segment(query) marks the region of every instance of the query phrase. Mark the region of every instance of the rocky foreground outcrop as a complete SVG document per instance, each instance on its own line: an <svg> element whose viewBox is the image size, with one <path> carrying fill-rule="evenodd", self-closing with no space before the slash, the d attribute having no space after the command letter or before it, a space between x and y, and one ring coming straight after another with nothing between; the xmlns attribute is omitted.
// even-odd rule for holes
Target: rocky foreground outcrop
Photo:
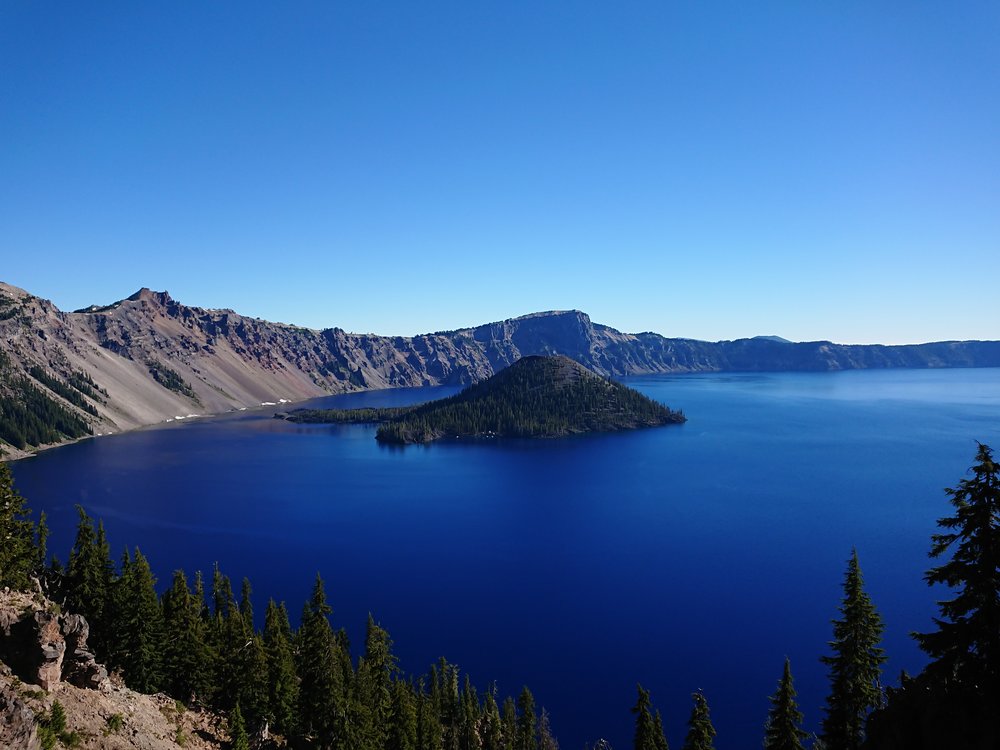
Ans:
<svg viewBox="0 0 1000 750"><path fill-rule="evenodd" d="M4 590L0 595L0 747L4 750L41 750L40 723L58 701L66 716L65 735L75 747L108 750L173 750L181 746L190 750L220 750L228 740L224 720L211 712L187 709L167 695L145 695L129 690L101 666L87 648L88 625L80 615L60 614L53 603L42 597Z"/></svg>
<svg viewBox="0 0 1000 750"><path fill-rule="evenodd" d="M63 684L97 690L109 688L108 671L97 662L94 655L88 648L89 625L81 615L62 614L40 605L28 597L14 595L4 604L0 604L0 659L23 681L35 684L48 691L57 689Z"/></svg>
<svg viewBox="0 0 1000 750"><path fill-rule="evenodd" d="M1000 367L1000 342L945 342L907 346L854 346L820 342L793 343L769 337L710 343L649 333L629 334L595 323L580 311L557 311L533 314L475 327L410 337L349 333L337 328L317 330L245 317L233 311L184 306L165 293L145 289L112 304L67 313L21 289L0 283L0 399L13 397L12 383L21 380L85 421L96 435L157 423L362 389L474 383L489 377L524 356L562 354L603 376L682 372L752 371L813 371L901 367Z"/></svg>

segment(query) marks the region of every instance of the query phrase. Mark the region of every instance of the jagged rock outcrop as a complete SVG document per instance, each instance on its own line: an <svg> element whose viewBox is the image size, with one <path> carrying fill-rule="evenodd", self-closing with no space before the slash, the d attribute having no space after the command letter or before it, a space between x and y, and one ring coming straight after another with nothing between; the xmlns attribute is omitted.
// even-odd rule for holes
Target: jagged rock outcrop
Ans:
<svg viewBox="0 0 1000 750"><path fill-rule="evenodd" d="M20 697L10 685L0 684L0 747L9 750L41 750L41 744L37 735L36 718L35 714Z"/></svg>
<svg viewBox="0 0 1000 750"><path fill-rule="evenodd" d="M244 317L231 310L213 310L183 305L165 293L143 289L122 301L68 313L24 291L0 282L0 397L12 398L12 385L18 378L85 421L96 435L166 421L362 389L435 385L464 385L489 377L525 355L563 354L604 376L678 372L817 370L904 367L1000 367L1000 342L946 342L906 346L854 346L820 342L792 343L771 336L713 343L647 333L629 334L595 323L581 311L543 312L474 327L410 337L350 333L338 328L316 330ZM31 373L32 369L58 383L45 383ZM59 383L71 389L60 394Z"/></svg>
<svg viewBox="0 0 1000 750"><path fill-rule="evenodd" d="M59 614L29 598L9 594L0 599L0 659L23 681L37 685L47 691L56 690L64 682L83 688L99 689L108 688L108 672L96 659L87 646L89 627L83 615Z"/></svg>

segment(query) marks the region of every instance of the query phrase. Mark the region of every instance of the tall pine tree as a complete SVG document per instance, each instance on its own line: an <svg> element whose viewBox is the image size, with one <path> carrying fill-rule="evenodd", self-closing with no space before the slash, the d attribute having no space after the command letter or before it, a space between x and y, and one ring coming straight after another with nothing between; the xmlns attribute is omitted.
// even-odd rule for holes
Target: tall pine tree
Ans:
<svg viewBox="0 0 1000 750"><path fill-rule="evenodd" d="M635 717L635 726L633 746L635 750L660 750L657 738L657 730L651 707L649 692L644 689L641 685L637 683L637 703L631 710Z"/></svg>
<svg viewBox="0 0 1000 750"><path fill-rule="evenodd" d="M518 712L516 742L515 746L516 750L537 750L536 728L537 720L534 698L527 686L523 686L517 702Z"/></svg>
<svg viewBox="0 0 1000 750"><path fill-rule="evenodd" d="M771 706L765 727L764 750L804 750L803 740L808 734L800 728L804 715L798 710L789 659L786 658L782 677L778 684L778 691L770 697Z"/></svg>
<svg viewBox="0 0 1000 750"><path fill-rule="evenodd" d="M153 694L163 688L163 656L165 649L165 628L161 606L155 590L155 581L148 562L137 548L131 559L127 551L123 557L121 575L114 585L112 600L112 609L114 617L114 664L122 670L127 684L136 691Z"/></svg>
<svg viewBox="0 0 1000 750"><path fill-rule="evenodd" d="M298 678L295 668L291 629L287 612L283 603L279 606L271 599L266 610L263 641L267 660L268 678L268 708L267 719L276 731L286 736L294 735L296 727L296 707L298 699Z"/></svg>
<svg viewBox="0 0 1000 750"><path fill-rule="evenodd" d="M70 554L64 584L67 610L85 616L90 626L90 644L100 659L106 657L110 627L109 623L112 587L114 580L114 567L110 555L110 547L105 536L104 527L102 522L95 533L92 520L81 505L76 506L79 517L75 542Z"/></svg>
<svg viewBox="0 0 1000 750"><path fill-rule="evenodd" d="M880 645L883 628L882 620L864 589L862 575L855 549L849 561L843 586L844 597L839 610L843 618L832 620L834 640L829 643L834 654L820 658L829 667L830 693L827 699L826 716L822 723L822 736L827 750L858 750L864 738L865 721L870 711L882 705L881 666L887 659Z"/></svg>
<svg viewBox="0 0 1000 750"><path fill-rule="evenodd" d="M1000 467L988 446L979 444L972 478L960 480L957 487L945 490L955 511L954 515L939 519L938 524L944 531L932 537L931 558L940 558L950 551L951 559L927 571L925 578L929 585L944 584L956 593L953 598L938 602L941 618L935 618L936 632L915 635L920 646L933 660L926 671L941 683L952 682L995 699L995 706L1000 705Z"/></svg>
<svg viewBox="0 0 1000 750"><path fill-rule="evenodd" d="M204 700L210 695L211 658L207 641L207 628L201 617L201 604L191 592L184 572L179 570L174 573L171 587L163 594L162 603L167 638L164 655L165 688L169 694L186 702L199 699Z"/></svg>
<svg viewBox="0 0 1000 750"><path fill-rule="evenodd" d="M707 701L701 692L692 693L694 704L688 723L689 727L682 750L714 750L714 739L716 732L711 722L709 709Z"/></svg>
<svg viewBox="0 0 1000 750"><path fill-rule="evenodd" d="M6 463L0 461L0 586L9 586L16 589L26 589L35 570L37 555L35 544L35 528L30 518L30 511L24 498L14 489L12 475Z"/></svg>
<svg viewBox="0 0 1000 750"><path fill-rule="evenodd" d="M313 739L313 746L322 749L333 748L339 744L338 730L342 729L345 716L345 682L341 664L340 647L330 625L328 618L332 610L327 603L322 577L317 576L312 595L303 612L298 641L298 672L301 679L298 723L300 730Z"/></svg>

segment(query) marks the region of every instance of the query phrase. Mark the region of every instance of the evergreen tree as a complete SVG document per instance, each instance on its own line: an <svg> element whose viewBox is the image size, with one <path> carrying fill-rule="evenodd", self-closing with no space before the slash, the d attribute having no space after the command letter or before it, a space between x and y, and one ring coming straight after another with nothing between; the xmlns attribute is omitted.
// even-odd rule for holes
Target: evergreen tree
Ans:
<svg viewBox="0 0 1000 750"><path fill-rule="evenodd" d="M801 729L803 714L798 710L789 659L785 659L783 676L779 682L777 692L770 697L771 707L765 727L764 750L804 750L803 740L808 734Z"/></svg>
<svg viewBox="0 0 1000 750"><path fill-rule="evenodd" d="M434 698L426 693L422 678L416 691L417 713L417 750L443 750L443 732Z"/></svg>
<svg viewBox="0 0 1000 750"><path fill-rule="evenodd" d="M268 721L269 705L268 685L269 675L267 659L262 638L254 628L251 598L251 588L248 580L244 578L240 608L229 617L233 622L231 629L239 645L233 659L240 675L236 681L237 700L249 726L258 728Z"/></svg>
<svg viewBox="0 0 1000 750"><path fill-rule="evenodd" d="M517 745L518 719L516 705L512 697L507 696L503 703L502 708L503 746L504 750L515 750Z"/></svg>
<svg viewBox="0 0 1000 750"><path fill-rule="evenodd" d="M713 738L717 735L711 722L708 704L702 693L698 692L692 694L694 705L688 724L689 729L682 750L714 750Z"/></svg>
<svg viewBox="0 0 1000 750"><path fill-rule="evenodd" d="M536 729L537 720L534 699L529 689L525 685L518 698L517 704L518 710L517 729L515 745L515 750L537 750Z"/></svg>
<svg viewBox="0 0 1000 750"><path fill-rule="evenodd" d="M653 716L651 710L650 695L641 685L637 684L638 697L636 705L630 710L636 715L633 750L659 750L657 742L657 733Z"/></svg>
<svg viewBox="0 0 1000 750"><path fill-rule="evenodd" d="M314 746L320 748L332 748L338 744L337 729L342 728L345 713L344 698L344 676L341 670L340 648L328 620L331 609L326 602L324 586L321 576L317 575L311 599L304 608L298 642L300 686L300 702L299 725L301 730L314 739Z"/></svg>
<svg viewBox="0 0 1000 750"><path fill-rule="evenodd" d="M47 544L50 533L47 523L47 516L44 511L40 513L39 520L36 529L35 561L33 566L35 570L40 572L45 570L46 566L47 548Z"/></svg>
<svg viewBox="0 0 1000 750"><path fill-rule="evenodd" d="M539 750L559 750L559 746L557 741L552 732L549 715L546 709L543 708L540 715L538 735L539 735L538 742Z"/></svg>
<svg viewBox="0 0 1000 750"><path fill-rule="evenodd" d="M267 660L268 676L268 709L267 718L278 733L289 736L295 733L296 706L298 699L298 679L295 669L290 623L284 604L278 605L271 599L266 610L263 641Z"/></svg>
<svg viewBox="0 0 1000 750"><path fill-rule="evenodd" d="M13 487L13 479L8 465L0 460L0 587L7 586L16 589L27 589L37 561L37 554L35 546L35 528L30 519L30 511L25 500Z"/></svg>
<svg viewBox="0 0 1000 750"><path fill-rule="evenodd" d="M169 694L188 702L198 698L206 699L210 693L211 667L211 658L207 641L207 628L201 617L202 603L191 593L185 574L179 570L174 573L171 587L163 594L162 603L167 640L164 655L164 666L165 688Z"/></svg>
<svg viewBox="0 0 1000 750"><path fill-rule="evenodd" d="M147 693L154 693L161 689L163 681L163 658L165 638L163 615L155 589L155 580L148 563L137 547L131 560L126 552L122 564L122 574L114 587L113 604L117 666L121 668L127 684L136 691Z"/></svg>
<svg viewBox="0 0 1000 750"><path fill-rule="evenodd" d="M657 750L669 750L669 746L664 731L661 713L658 709L655 713L654 724L654 736Z"/></svg>
<svg viewBox="0 0 1000 750"><path fill-rule="evenodd" d="M925 578L929 585L944 584L956 593L953 598L938 602L941 618L935 618L936 632L915 635L920 647L934 660L927 668L928 675L940 683L953 683L993 700L994 707L1000 704L1000 468L988 446L979 443L972 478L960 480L957 487L946 489L956 513L937 522L944 532L932 536L931 558L940 558L951 550L951 559L928 571Z"/></svg>
<svg viewBox="0 0 1000 750"><path fill-rule="evenodd" d="M237 703L230 714L229 721L230 750L249 750L250 745L245 722L239 704Z"/></svg>
<svg viewBox="0 0 1000 750"><path fill-rule="evenodd" d="M503 734L502 723L498 706L495 699L494 690L490 689L485 696L479 733L482 740L482 750L503 750Z"/></svg>
<svg viewBox="0 0 1000 750"><path fill-rule="evenodd" d="M114 568L110 555L110 547L106 539L103 524L99 525L96 533L92 521L82 506L76 505L79 518L75 542L69 557L64 584L67 610L85 616L90 626L90 643L96 654L101 657L105 656L110 626L111 591L114 580Z"/></svg>
<svg viewBox="0 0 1000 750"><path fill-rule="evenodd" d="M477 694L468 674L466 673L461 698L458 733L460 750L481 750L481 743L479 735L479 722L481 710Z"/></svg>
<svg viewBox="0 0 1000 750"><path fill-rule="evenodd" d="M829 643L834 655L821 657L822 661L829 666L831 690L827 699L826 716L822 723L822 738L828 750L857 750L863 741L865 719L871 710L880 706L883 700L880 682L881 666L887 659L880 645L883 628L882 620L863 587L863 580L856 551L853 551L843 583L844 597L839 610L843 619L833 620L834 640Z"/></svg>
<svg viewBox="0 0 1000 750"><path fill-rule="evenodd" d="M385 750L416 750L418 738L418 714L415 693L409 684L400 680L394 680L391 686L391 720L389 724Z"/></svg>
<svg viewBox="0 0 1000 750"><path fill-rule="evenodd" d="M362 743L369 747L383 748L386 744L392 705L392 678L396 671L396 660L391 651L392 644L387 632L376 624L370 613L367 624L365 654L359 666L357 676L357 698L363 707L360 720L362 724L359 728L363 737Z"/></svg>

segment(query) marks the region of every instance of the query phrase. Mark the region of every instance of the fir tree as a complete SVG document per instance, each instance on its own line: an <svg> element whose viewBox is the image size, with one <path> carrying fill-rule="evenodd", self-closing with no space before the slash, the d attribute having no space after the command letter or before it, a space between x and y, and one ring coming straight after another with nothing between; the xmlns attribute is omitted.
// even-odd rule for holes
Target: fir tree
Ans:
<svg viewBox="0 0 1000 750"><path fill-rule="evenodd" d="M538 738L539 750L559 750L559 746L557 741L552 732L549 714L544 707L541 712L539 721Z"/></svg>
<svg viewBox="0 0 1000 750"><path fill-rule="evenodd" d="M771 707L765 727L764 750L804 750L803 740L808 734L801 729L803 714L798 710L789 659L785 659L783 676L779 682L777 692L770 697Z"/></svg>
<svg viewBox="0 0 1000 750"><path fill-rule="evenodd" d="M35 561L33 566L35 570L40 572L45 570L46 566L47 548L48 539L50 535L50 531L47 524L47 515L43 510L40 514L38 523L36 529Z"/></svg>
<svg viewBox="0 0 1000 750"><path fill-rule="evenodd" d="M410 685L400 680L392 682L391 691L391 720L389 724L386 745L386 750L416 750L418 733L418 714L415 695Z"/></svg>
<svg viewBox="0 0 1000 750"><path fill-rule="evenodd" d="M482 740L482 750L503 750L503 735L502 724L499 709L495 699L494 690L490 689L486 694L483 708L479 734Z"/></svg>
<svg viewBox="0 0 1000 750"><path fill-rule="evenodd" d="M936 632L915 635L920 647L934 660L927 668L928 675L940 683L954 683L994 701L994 707L1000 704L1000 468L988 446L979 443L972 478L960 480L957 487L945 490L955 511L954 515L939 519L938 525L946 531L932 536L931 558L940 558L951 550L951 559L928 571L925 578L929 585L944 584L956 593L953 598L938 602L941 618L935 618Z"/></svg>
<svg viewBox="0 0 1000 750"><path fill-rule="evenodd" d="M239 704L237 703L230 714L229 719L229 724L230 746L231 750L249 750L250 745L245 722Z"/></svg>
<svg viewBox="0 0 1000 750"><path fill-rule="evenodd" d="M635 715L634 750L659 750L656 737L657 733L653 716L651 712L650 695L641 685L637 684L638 697L636 705L631 710Z"/></svg>
<svg viewBox="0 0 1000 750"><path fill-rule="evenodd" d="M417 750L443 750L443 733L438 712L433 697L426 693L424 684L421 679L416 692L417 712Z"/></svg>
<svg viewBox="0 0 1000 750"><path fill-rule="evenodd" d="M829 666L831 690L827 699L826 716L822 723L822 738L828 750L857 750L863 741L865 720L871 710L880 706L883 700L880 682L881 666L887 659L880 645L883 628L882 620L863 587L863 580L856 551L852 551L843 586L845 595L839 610L843 619L833 620L834 640L829 643L834 655L821 657L822 661Z"/></svg>
<svg viewBox="0 0 1000 750"><path fill-rule="evenodd" d="M344 699L344 677L341 670L340 648L328 620L331 609L326 602L324 586L321 576L317 575L311 599L304 608L298 642L300 686L300 704L299 727L308 735L314 738L314 745L319 748L331 748L338 744L337 730L342 727L345 712Z"/></svg>
<svg viewBox="0 0 1000 750"><path fill-rule="evenodd" d="M283 604L279 606L272 599L268 605L265 616L265 626L263 639L268 671L268 719L277 731L287 736L294 734L296 705L298 698L298 679L295 668L290 625L287 612Z"/></svg>
<svg viewBox="0 0 1000 750"><path fill-rule="evenodd" d="M244 578L242 590L240 609L231 615L232 630L236 635L237 643L242 643L234 655L234 660L240 675L236 682L237 700L244 712L248 725L255 728L262 726L268 719L268 679L269 675L267 659L262 639L254 628L251 598L251 588L248 580Z"/></svg>
<svg viewBox="0 0 1000 750"><path fill-rule="evenodd" d="M515 750L537 750L536 729L537 720L533 695L525 685L518 698L517 704L518 710L517 729L515 745Z"/></svg>
<svg viewBox="0 0 1000 750"><path fill-rule="evenodd" d="M362 663L359 666L357 677L357 689L358 699L364 707L362 732L364 736L363 743L371 747L382 748L386 745L392 701L392 678L396 671L396 660L391 651L392 643L387 632L376 624L369 613L366 635L366 648Z"/></svg>
<svg viewBox="0 0 1000 750"><path fill-rule="evenodd" d="M471 683L470 677L466 673L461 698L458 733L460 750L481 750L481 743L478 728L481 710L476 689Z"/></svg>
<svg viewBox="0 0 1000 750"><path fill-rule="evenodd" d="M664 731L661 713L658 709L655 713L654 722L654 734L657 750L669 750L669 746Z"/></svg>
<svg viewBox="0 0 1000 750"><path fill-rule="evenodd" d="M35 545L35 528L30 519L30 511L24 498L14 489L12 475L6 463L0 462L0 587L7 586L17 589L25 589L29 586L31 576L35 571L37 556Z"/></svg>
<svg viewBox="0 0 1000 750"><path fill-rule="evenodd" d="M517 743L517 733L518 721L516 705L512 697L507 696L504 701L502 707L501 719L503 728L503 746L504 750L515 750Z"/></svg>
<svg viewBox="0 0 1000 750"><path fill-rule="evenodd" d="M713 738L717 735L711 722L708 704L702 693L697 692L692 694L694 705L688 724L689 729L682 750L714 750Z"/></svg>
<svg viewBox="0 0 1000 750"><path fill-rule="evenodd" d="M171 587L163 594L162 603L167 640L164 655L165 686L169 694L186 701L208 697L210 690L211 671L211 658L207 641L207 628L201 617L202 604L190 591L185 574L179 570L174 573Z"/></svg>
<svg viewBox="0 0 1000 750"><path fill-rule="evenodd" d="M99 656L105 656L110 625L111 592L114 579L114 568L110 555L110 547L106 539L102 522L95 533L92 521L82 506L76 506L79 517L75 542L70 554L65 579L66 606L69 611L86 616L91 632L90 643Z"/></svg>
<svg viewBox="0 0 1000 750"><path fill-rule="evenodd" d="M163 681L164 625L162 611L155 590L155 581L148 563L137 547L131 560L126 552L122 564L122 573L114 588L113 604L117 665L122 669L127 684L135 690L146 693L154 693L161 689Z"/></svg>

